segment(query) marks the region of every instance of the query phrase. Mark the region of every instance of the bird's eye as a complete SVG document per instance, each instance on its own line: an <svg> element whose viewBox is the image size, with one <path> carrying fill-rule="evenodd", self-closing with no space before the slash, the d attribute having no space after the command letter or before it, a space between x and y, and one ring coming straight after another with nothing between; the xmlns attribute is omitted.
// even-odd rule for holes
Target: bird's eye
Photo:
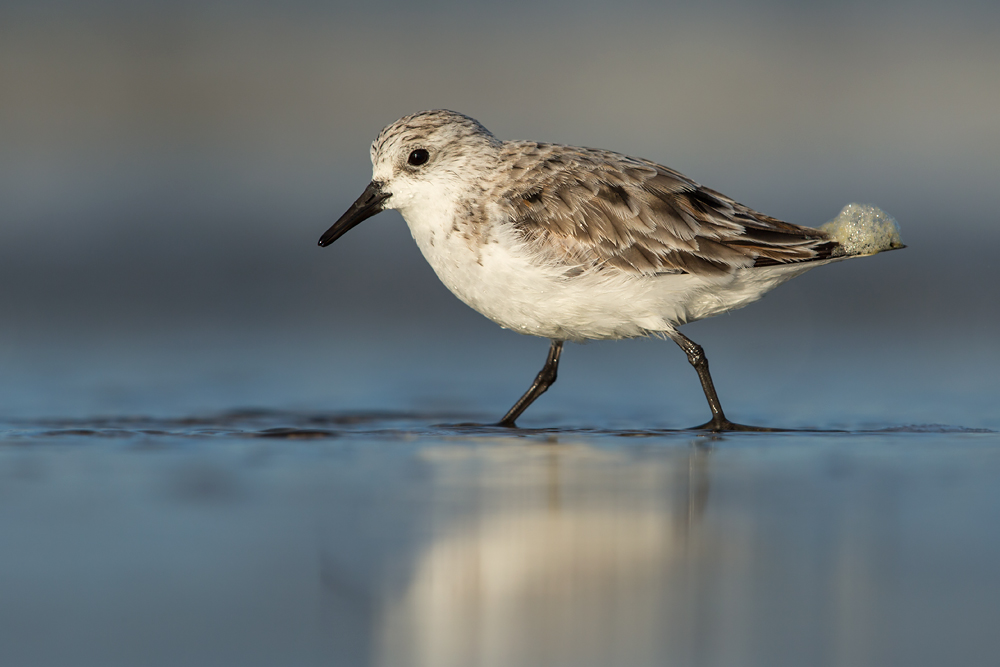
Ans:
<svg viewBox="0 0 1000 667"><path fill-rule="evenodd" d="M415 166L419 166L425 164L429 158L429 152L424 149L416 149L410 153L408 160L408 164Z"/></svg>

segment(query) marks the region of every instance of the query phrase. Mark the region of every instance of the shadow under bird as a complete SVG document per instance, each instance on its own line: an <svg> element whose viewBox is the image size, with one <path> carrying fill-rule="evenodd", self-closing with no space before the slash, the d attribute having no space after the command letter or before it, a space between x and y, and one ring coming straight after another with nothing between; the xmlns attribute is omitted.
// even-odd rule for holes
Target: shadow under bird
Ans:
<svg viewBox="0 0 1000 667"><path fill-rule="evenodd" d="M365 219L389 208L401 212L419 248L441 281L463 302L505 328L552 340L546 362L529 389L500 420L499 426L513 427L523 411L555 382L563 342L659 335L677 342L697 372L712 413L711 420L696 428L710 430L770 430L733 423L723 413L703 348L678 331L678 326L745 306L783 282L819 265L902 247L894 222L875 208L875 221L824 229L797 226L763 215L660 164L604 150L522 141L501 141L473 118L445 109L408 115L383 129L371 146L372 181L345 214L320 238L319 246L328 246Z"/></svg>

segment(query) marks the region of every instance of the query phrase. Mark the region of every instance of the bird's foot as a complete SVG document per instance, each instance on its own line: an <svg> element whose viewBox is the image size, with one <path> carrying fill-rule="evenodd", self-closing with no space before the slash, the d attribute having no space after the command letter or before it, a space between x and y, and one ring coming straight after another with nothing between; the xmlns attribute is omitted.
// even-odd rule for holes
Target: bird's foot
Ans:
<svg viewBox="0 0 1000 667"><path fill-rule="evenodd" d="M485 429L502 428L519 429L513 422L507 422L501 421L496 423L484 422L468 422L454 423L438 424L438 426L461 429Z"/></svg>
<svg viewBox="0 0 1000 667"><path fill-rule="evenodd" d="M778 432L786 429L751 426L734 423L723 417L714 417L712 420L699 426L694 427L689 430L700 430L714 432L734 431L755 432Z"/></svg>

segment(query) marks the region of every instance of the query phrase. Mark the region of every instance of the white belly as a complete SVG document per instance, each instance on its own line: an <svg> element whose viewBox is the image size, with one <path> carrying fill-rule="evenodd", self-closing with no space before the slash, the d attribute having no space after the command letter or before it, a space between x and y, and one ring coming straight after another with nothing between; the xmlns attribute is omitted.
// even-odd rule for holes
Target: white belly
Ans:
<svg viewBox="0 0 1000 667"><path fill-rule="evenodd" d="M499 226L473 237L459 230L443 229L438 218L422 220L420 216L404 216L421 251L442 282L466 304L503 327L526 334L565 340L610 339L633 337L669 331L682 324L740 308L756 300L782 282L819 264L815 263L741 270L729 277L708 279L687 274L651 276L634 276L611 270L586 272L575 276L566 275L564 267L548 266L532 257L518 240Z"/></svg>

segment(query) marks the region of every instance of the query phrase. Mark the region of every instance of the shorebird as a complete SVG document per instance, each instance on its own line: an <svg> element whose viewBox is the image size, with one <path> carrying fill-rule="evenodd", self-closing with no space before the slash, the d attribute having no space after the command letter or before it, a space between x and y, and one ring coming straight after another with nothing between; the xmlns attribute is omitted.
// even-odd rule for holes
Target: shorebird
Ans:
<svg viewBox="0 0 1000 667"><path fill-rule="evenodd" d="M551 339L547 360L531 386L497 424L512 428L524 410L554 383L564 342L660 335L679 345L696 371L712 413L710 421L696 428L710 430L773 430L736 424L725 417L702 347L678 331L678 326L745 306L783 282L821 264L902 247L895 221L875 207L848 206L831 226L819 229L790 224L757 212L660 164L605 150L523 141L501 141L474 119L454 111L434 110L408 115L383 129L371 146L372 180L359 198L321 237L319 246L328 246L359 223L388 208L400 211L422 253L443 283L462 301L506 329Z"/></svg>

